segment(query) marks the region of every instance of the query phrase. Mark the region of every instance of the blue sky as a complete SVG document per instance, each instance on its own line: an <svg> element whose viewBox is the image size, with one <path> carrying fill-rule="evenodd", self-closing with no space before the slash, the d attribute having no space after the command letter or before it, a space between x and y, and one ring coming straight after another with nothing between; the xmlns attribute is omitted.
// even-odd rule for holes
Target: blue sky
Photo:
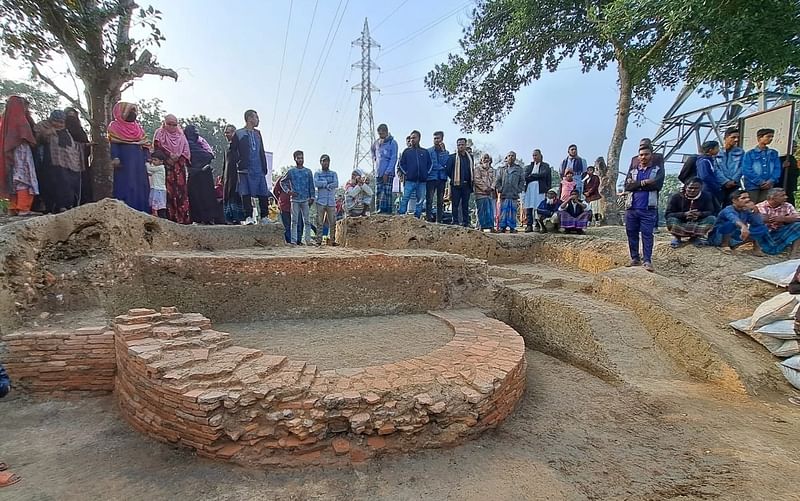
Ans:
<svg viewBox="0 0 800 501"><path fill-rule="evenodd" d="M200 113L213 118L221 117L241 127L244 109L258 110L267 149L275 152L275 165L292 164L291 151L305 150L306 165L317 170L319 155L329 153L334 170L347 177L353 165L359 94L349 89L360 81L360 71L349 66L360 58L360 49L350 45L360 34L365 17L369 19L373 38L382 46L372 57L382 70L373 74L373 81L382 91L373 95L375 125L384 121L401 143L411 129L422 130L424 147L430 145L433 131L443 129L448 150L453 150L456 138L465 135L496 157L512 149L527 163L534 148L540 148L551 165L561 161L569 144L578 143L579 153L591 162L599 155L606 156L615 118L617 91L615 69L584 74L569 60L558 70L518 93L514 111L490 134L462 134L452 120L456 111L442 101L430 98L422 78L438 62L444 61L448 50L456 50L463 27L468 25L472 2L449 0L431 2L422 0L390 1L380 4L363 0L232 0L225 2L206 0L151 1L164 14L160 27L167 40L154 50L162 64L178 70L179 82L151 76L138 81L123 95L128 102L157 97L163 100L165 109L181 117ZM631 124L622 158L634 156L639 137L654 136L659 119L672 103L673 92L661 92L645 111L648 118L640 127ZM414 35L419 29L438 21L435 26ZM285 61L281 64L288 24ZM329 49L324 45L327 37L334 39Z"/></svg>

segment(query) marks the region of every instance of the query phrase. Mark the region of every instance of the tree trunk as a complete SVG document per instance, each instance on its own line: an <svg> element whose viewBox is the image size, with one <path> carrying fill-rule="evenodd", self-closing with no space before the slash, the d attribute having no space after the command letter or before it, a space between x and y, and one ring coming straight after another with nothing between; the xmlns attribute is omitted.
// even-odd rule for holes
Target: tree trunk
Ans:
<svg viewBox="0 0 800 501"><path fill-rule="evenodd" d="M87 93L89 97L89 104L92 147L92 156L91 167L95 200L113 197L113 169L111 165L110 148L107 136L107 126L111 118L111 109L108 97L109 93L107 86L100 83L93 83L87 86Z"/></svg>
<svg viewBox="0 0 800 501"><path fill-rule="evenodd" d="M607 155L607 172L601 176L601 185L600 189L603 200L605 219L607 224L621 224L620 212L617 206L617 182L620 170L620 156L625 139L632 103L632 90L630 74L621 59L617 57L618 65L618 81L619 89L618 106L615 125ZM623 162L624 172L627 172L627 164Z"/></svg>

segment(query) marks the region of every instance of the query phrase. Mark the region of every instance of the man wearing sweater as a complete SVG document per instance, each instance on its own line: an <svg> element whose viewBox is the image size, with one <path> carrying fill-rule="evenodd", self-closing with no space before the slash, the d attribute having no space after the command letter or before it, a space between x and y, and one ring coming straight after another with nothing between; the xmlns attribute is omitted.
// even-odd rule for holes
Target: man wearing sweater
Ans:
<svg viewBox="0 0 800 501"><path fill-rule="evenodd" d="M433 222L441 223L444 208L443 199L447 176L445 169L449 158L449 154L444 145L442 131L436 131L433 136L433 141L434 145L428 149L431 157L431 167L427 177L425 203L426 217L428 221ZM435 195L436 209L435 217L432 217L432 206Z"/></svg>
<svg viewBox="0 0 800 501"><path fill-rule="evenodd" d="M416 194L416 200L414 216L420 219L424 202L428 173L431 167L431 157L429 151L420 147L419 143L421 135L419 131L413 130L410 136L411 147L405 149L401 155L398 168L405 180L403 195L399 209L399 214L406 214L408 208L408 204L412 194Z"/></svg>

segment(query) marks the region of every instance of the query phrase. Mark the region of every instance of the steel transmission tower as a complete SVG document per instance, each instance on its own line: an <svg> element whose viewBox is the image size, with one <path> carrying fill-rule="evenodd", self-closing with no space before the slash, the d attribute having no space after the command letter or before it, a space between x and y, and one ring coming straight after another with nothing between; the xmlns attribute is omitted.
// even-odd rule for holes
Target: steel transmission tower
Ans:
<svg viewBox="0 0 800 501"><path fill-rule="evenodd" d="M371 70L380 68L371 60L371 48L381 46L370 37L368 22L365 17L363 30L360 37L352 42L352 46L361 46L361 61L352 64L352 68L360 68L362 72L361 83L352 87L352 91L361 91L355 151L353 168L363 167L367 161L371 166L371 173L374 179L375 167L370 150L375 138L375 130L373 116L372 91L379 92L378 88L371 82Z"/></svg>

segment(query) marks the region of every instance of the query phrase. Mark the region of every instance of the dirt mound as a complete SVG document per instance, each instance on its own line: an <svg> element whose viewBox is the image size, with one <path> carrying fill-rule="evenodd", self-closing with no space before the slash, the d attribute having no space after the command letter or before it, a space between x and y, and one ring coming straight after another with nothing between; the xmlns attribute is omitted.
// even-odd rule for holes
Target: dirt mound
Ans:
<svg viewBox="0 0 800 501"><path fill-rule="evenodd" d="M134 261L128 258L138 253L165 250L207 250L280 245L283 241L283 230L275 226L229 227L183 226L135 211L118 201L107 199L97 203L85 205L63 213L12 222L0 227L0 333L20 324L28 313L47 309L72 310L96 306L105 291L111 286L130 277Z"/></svg>

